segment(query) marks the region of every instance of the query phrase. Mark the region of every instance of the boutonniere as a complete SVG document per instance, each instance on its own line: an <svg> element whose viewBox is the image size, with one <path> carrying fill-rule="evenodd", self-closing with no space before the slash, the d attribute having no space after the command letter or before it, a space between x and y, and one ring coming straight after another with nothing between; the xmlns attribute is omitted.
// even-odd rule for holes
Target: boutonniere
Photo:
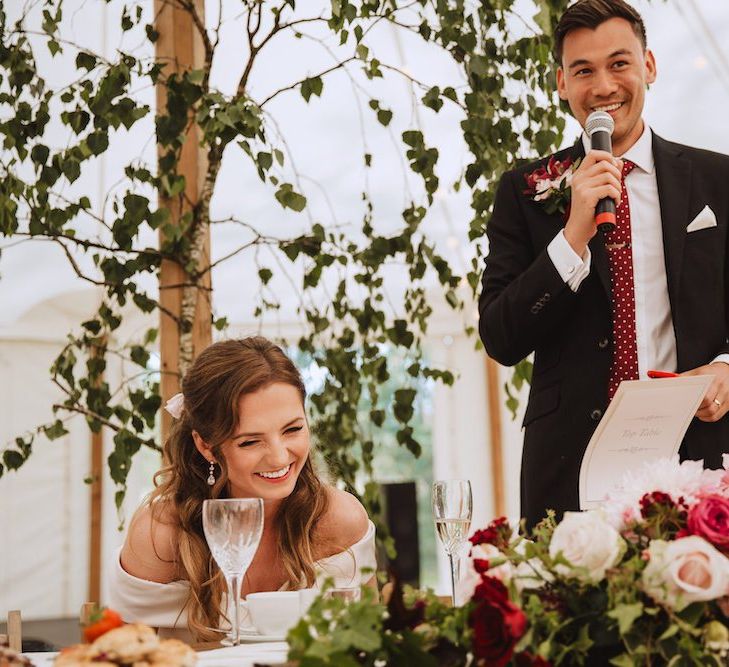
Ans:
<svg viewBox="0 0 729 667"><path fill-rule="evenodd" d="M534 171L525 175L527 189L523 192L534 201L543 204L545 210L549 215L559 212L567 216L570 207L571 193L571 182L574 172L579 166L581 159L574 161L569 157L562 161L557 160L553 155L546 163Z"/></svg>

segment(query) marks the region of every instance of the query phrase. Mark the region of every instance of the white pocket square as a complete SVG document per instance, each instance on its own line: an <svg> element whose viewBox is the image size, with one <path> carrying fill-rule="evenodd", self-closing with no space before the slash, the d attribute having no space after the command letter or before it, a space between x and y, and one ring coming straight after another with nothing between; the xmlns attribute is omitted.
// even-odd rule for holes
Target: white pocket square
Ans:
<svg viewBox="0 0 729 667"><path fill-rule="evenodd" d="M716 216L710 207L707 204L703 209L686 228L687 233L717 226Z"/></svg>

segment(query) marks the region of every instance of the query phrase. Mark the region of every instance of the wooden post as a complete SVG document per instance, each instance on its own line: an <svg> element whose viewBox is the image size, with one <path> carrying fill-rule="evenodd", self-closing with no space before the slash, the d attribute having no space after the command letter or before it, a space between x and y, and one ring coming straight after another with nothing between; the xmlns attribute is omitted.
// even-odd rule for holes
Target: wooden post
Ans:
<svg viewBox="0 0 729 667"><path fill-rule="evenodd" d="M7 624L7 631L10 649L20 652L22 651L22 631L21 612L18 610L8 611Z"/></svg>
<svg viewBox="0 0 729 667"><path fill-rule="evenodd" d="M487 386L490 442L492 473L494 510L496 517L504 516L506 511L504 478L501 421L501 410L499 368L497 363L486 355L486 382Z"/></svg>
<svg viewBox="0 0 729 667"><path fill-rule="evenodd" d="M155 47L157 60L167 64L164 70L165 75L190 69L202 69L204 61L204 48L190 13L169 0L155 0L155 28L159 34ZM182 149L178 166L178 173L184 176L186 182L184 204L177 198L169 199L160 197L159 206L169 208L171 223L176 224L184 213L190 210L199 202L203 187L207 165L205 153L199 147L199 129L192 123ZM176 321L162 311L160 318L161 390L163 403L179 391L179 366L180 332ZM183 268L176 262L163 260L160 274L160 302L162 307L176 316L180 315L183 289L178 286L187 281ZM210 275L208 271L203 286L198 291L197 305L193 325L193 356L210 343L212 338L210 292ZM163 81L157 85L157 104L159 110L166 110L167 91ZM162 411L162 440L165 440L171 423L169 414ZM209 265L210 241L208 233L202 260L199 269ZM199 16L204 23L204 0L191 0Z"/></svg>
<svg viewBox="0 0 729 667"><path fill-rule="evenodd" d="M96 608L97 604L94 602L88 602L81 605L79 620L80 641L85 643L84 628L91 623L91 618Z"/></svg>

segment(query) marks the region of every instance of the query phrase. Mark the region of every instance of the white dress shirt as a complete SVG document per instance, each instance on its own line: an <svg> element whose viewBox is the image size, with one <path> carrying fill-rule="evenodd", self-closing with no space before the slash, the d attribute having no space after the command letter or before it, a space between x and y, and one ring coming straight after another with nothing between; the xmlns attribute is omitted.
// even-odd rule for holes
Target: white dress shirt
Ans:
<svg viewBox="0 0 729 667"><path fill-rule="evenodd" d="M632 162L637 166L625 177L630 209L634 280L636 332L639 378L646 379L648 370L654 369L675 372L677 368L676 342L668 293L659 198L652 147L652 130L646 125L640 138L621 158ZM547 247L548 254L563 279L575 293L590 271L591 255L588 247L581 259L570 246L561 230ZM582 139L586 154L591 149L589 140L584 132ZM723 354L712 360L729 363L729 354Z"/></svg>

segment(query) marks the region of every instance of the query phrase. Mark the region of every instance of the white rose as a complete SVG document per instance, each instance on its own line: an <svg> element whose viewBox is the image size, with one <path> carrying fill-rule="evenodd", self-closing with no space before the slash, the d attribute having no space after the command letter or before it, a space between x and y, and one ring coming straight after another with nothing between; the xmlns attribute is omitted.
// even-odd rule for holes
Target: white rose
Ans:
<svg viewBox="0 0 729 667"><path fill-rule="evenodd" d="M564 576L577 578L584 581L595 583L603 579L607 569L617 564L625 551L626 545L619 533L605 519L601 512L595 511L585 512L566 512L562 520L555 529L549 547L549 555L555 559L559 553L573 566L571 568L561 564L554 569Z"/></svg>
<svg viewBox="0 0 729 667"><path fill-rule="evenodd" d="M696 536L690 536L669 542L654 539L649 546L649 561L642 575L645 592L654 599L678 611L694 602L713 600L729 594L729 559L703 538Z"/></svg>
<svg viewBox="0 0 729 667"><path fill-rule="evenodd" d="M472 597L476 588L481 581L481 574L475 569L474 560L479 559L486 560L490 563L498 559L505 561L488 569L487 575L499 579L507 586L513 574L514 570L513 566L499 549L490 544L481 544L472 547L470 557L462 564L463 570L456 587L456 602L460 605L466 604Z"/></svg>

